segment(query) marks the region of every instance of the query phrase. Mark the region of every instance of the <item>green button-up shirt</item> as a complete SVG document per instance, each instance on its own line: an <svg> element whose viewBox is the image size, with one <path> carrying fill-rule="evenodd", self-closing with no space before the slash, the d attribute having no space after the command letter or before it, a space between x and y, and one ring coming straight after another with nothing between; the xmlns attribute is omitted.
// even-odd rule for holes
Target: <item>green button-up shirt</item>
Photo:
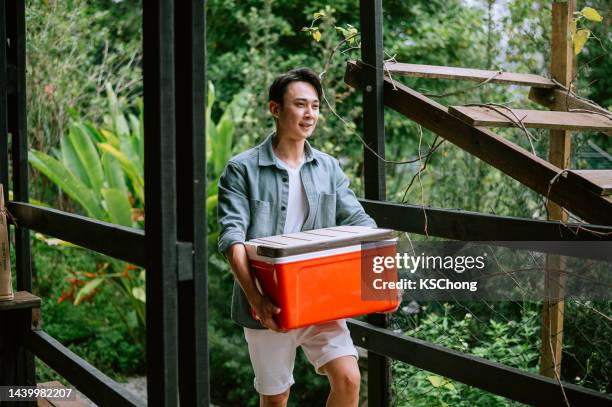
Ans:
<svg viewBox="0 0 612 407"><path fill-rule="evenodd" d="M272 143L276 134L272 134L261 144L230 159L220 178L218 185L218 219L220 226L218 249L223 254L231 245L256 238L282 234L285 226L288 200L288 175L273 152ZM306 141L305 146L305 161L300 170L300 175L306 195L309 208L308 215L302 227L302 231L341 225L377 226L371 217L367 215L349 187L349 181L341 169L337 159L313 148ZM234 321L243 327L254 328L262 328L258 321L252 318L248 301L238 283L234 281L231 316Z"/></svg>

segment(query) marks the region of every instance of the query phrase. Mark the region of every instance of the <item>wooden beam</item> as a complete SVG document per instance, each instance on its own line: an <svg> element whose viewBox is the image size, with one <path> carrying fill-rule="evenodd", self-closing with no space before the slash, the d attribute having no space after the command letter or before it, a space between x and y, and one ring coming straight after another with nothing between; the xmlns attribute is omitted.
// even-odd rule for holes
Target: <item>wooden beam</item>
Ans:
<svg viewBox="0 0 612 407"><path fill-rule="evenodd" d="M541 333L542 342L540 360L540 373L549 377L560 376L561 366L563 331L564 291L566 275L561 271L565 270L566 260L563 256L549 255L546 258L545 295L543 306ZM569 89L572 81L573 51L570 26L575 8L575 0L555 0L552 5L551 72L553 78L562 85ZM568 168L570 164L571 142L570 132L562 130L551 130L549 138L549 161L554 165L562 169ZM548 202L547 208L550 220L566 221L568 216L563 209L563 203Z"/></svg>
<svg viewBox="0 0 612 407"><path fill-rule="evenodd" d="M601 113L601 114L612 115L612 112L605 109L584 99L580 99L561 89L545 89L532 87L528 95L529 99L543 106L555 111L568 111L576 109L581 109Z"/></svg>
<svg viewBox="0 0 612 407"><path fill-rule="evenodd" d="M557 167L485 128L471 126L449 113L447 108L440 104L396 81L393 84L389 78L385 78L385 104L412 120L493 166L549 199L564 206L589 223L604 225L612 225L612 202L593 193L585 187L567 180L567 177L557 176L561 170ZM363 70L371 68L349 61L345 77L346 83L358 89L361 85L361 74Z"/></svg>
<svg viewBox="0 0 612 407"><path fill-rule="evenodd" d="M40 397L37 398L37 407L87 407L91 405L90 403L86 402L80 397L73 393L73 396L68 400L61 400L55 399L51 397L48 398ZM36 388L43 389L69 389L58 381L50 381L43 383L38 383ZM46 394L54 394L50 392Z"/></svg>
<svg viewBox="0 0 612 407"><path fill-rule="evenodd" d="M7 301L0 301L0 311L13 310L17 309L32 308L39 308L41 305L41 299L38 297L26 291L19 291L15 293L13 300Z"/></svg>
<svg viewBox="0 0 612 407"><path fill-rule="evenodd" d="M612 194L612 170L572 170L568 172L568 177L584 185L595 193L601 195L608 195Z"/></svg>
<svg viewBox="0 0 612 407"><path fill-rule="evenodd" d="M386 70L392 74L413 77L474 81L478 82L487 81L493 83L512 85L522 85L543 88L553 88L557 86L554 82L539 75L486 70L466 68L442 66L424 65L401 63L393 63L389 62L385 64Z"/></svg>
<svg viewBox="0 0 612 407"><path fill-rule="evenodd" d="M449 106L449 113L453 114L472 126L499 127L517 127L517 117L526 128L539 128L563 130L601 131L612 135L612 118L608 118L596 113L570 112L545 111L518 109L505 109L496 107L474 106Z"/></svg>

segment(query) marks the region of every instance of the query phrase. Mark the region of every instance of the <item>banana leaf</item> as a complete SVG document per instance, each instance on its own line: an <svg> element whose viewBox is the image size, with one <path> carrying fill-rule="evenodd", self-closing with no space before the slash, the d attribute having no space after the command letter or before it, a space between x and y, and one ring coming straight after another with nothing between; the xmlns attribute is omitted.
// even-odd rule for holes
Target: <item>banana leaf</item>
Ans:
<svg viewBox="0 0 612 407"><path fill-rule="evenodd" d="M121 111L117 97L112 88L111 83L106 83L107 101L108 99L111 116L111 118L114 128L115 132L119 137L130 134L129 127L124 115Z"/></svg>
<svg viewBox="0 0 612 407"><path fill-rule="evenodd" d="M125 179L125 175L119 163L113 155L109 153L103 153L102 158L102 162L105 174L105 178L109 188L114 188L119 190L126 194L129 192L126 183Z"/></svg>
<svg viewBox="0 0 612 407"><path fill-rule="evenodd" d="M106 140L102 134L89 122L85 122L81 124L96 144L97 143L102 142L106 141Z"/></svg>
<svg viewBox="0 0 612 407"><path fill-rule="evenodd" d="M90 185L95 194L99 194L101 189L103 186L104 175L98 152L93 142L89 136L86 129L77 124L72 126L69 131L69 140L81 162L88 176Z"/></svg>
<svg viewBox="0 0 612 407"><path fill-rule="evenodd" d="M112 145L117 146L120 144L120 141L116 134L106 129L100 129L100 133L103 137L104 138L101 142L106 142Z"/></svg>
<svg viewBox="0 0 612 407"><path fill-rule="evenodd" d="M102 208L100 200L96 199L96 195L63 165L55 159L39 151L31 150L28 155L30 163L59 187L72 199L81 205L90 217L104 220L108 220Z"/></svg>
<svg viewBox="0 0 612 407"><path fill-rule="evenodd" d="M137 104L139 108L139 131L136 133L138 137L139 141L139 149L140 163L144 165L144 105L142 99L139 98L137 101Z"/></svg>
<svg viewBox="0 0 612 407"><path fill-rule="evenodd" d="M89 177L85 168L67 134L61 137L59 156L60 154L62 164L74 175L80 179L83 184L90 188L92 187Z"/></svg>
<svg viewBox="0 0 612 407"><path fill-rule="evenodd" d="M218 195L211 195L213 196L209 196L206 200L206 207L209 218L210 217L214 215L213 211L215 210L218 204Z"/></svg>
<svg viewBox="0 0 612 407"><path fill-rule="evenodd" d="M101 150L111 154L116 158L132 183L137 198L144 202L144 178L140 174L139 170L123 153L113 146L107 143L101 143L97 145Z"/></svg>
<svg viewBox="0 0 612 407"><path fill-rule="evenodd" d="M130 227L132 226L131 206L126 193L118 189L108 188L110 189L102 189L102 193L106 205L106 209L111 222L117 224Z"/></svg>

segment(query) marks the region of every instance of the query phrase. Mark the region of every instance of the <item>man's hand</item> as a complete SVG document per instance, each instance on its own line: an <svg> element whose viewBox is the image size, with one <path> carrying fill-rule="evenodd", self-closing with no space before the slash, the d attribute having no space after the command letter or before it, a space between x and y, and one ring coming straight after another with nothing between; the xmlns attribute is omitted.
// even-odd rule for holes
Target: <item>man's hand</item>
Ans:
<svg viewBox="0 0 612 407"><path fill-rule="evenodd" d="M233 244L226 253L226 256L234 273L235 277L246 296L247 300L256 314L257 319L260 321L261 325L277 332L288 332L280 327L272 317L281 312L281 309L271 302L269 298L261 294L257 288L254 280L250 271L247 254L243 244Z"/></svg>
<svg viewBox="0 0 612 407"><path fill-rule="evenodd" d="M258 301L251 305L255 311L256 319L260 321L260 324L264 327L268 328L276 332L287 332L287 330L283 329L278 325L274 319L274 315L280 314L281 309L271 302L269 298L265 295L261 295Z"/></svg>

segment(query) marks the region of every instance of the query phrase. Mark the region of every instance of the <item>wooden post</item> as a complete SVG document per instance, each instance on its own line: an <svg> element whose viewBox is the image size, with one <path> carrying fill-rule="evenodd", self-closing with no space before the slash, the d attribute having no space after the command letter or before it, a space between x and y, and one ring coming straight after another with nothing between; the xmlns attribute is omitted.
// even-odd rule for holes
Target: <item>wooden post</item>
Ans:
<svg viewBox="0 0 612 407"><path fill-rule="evenodd" d="M540 362L540 374L551 377L560 375L560 370L562 351L564 298L566 277L564 273L566 262L564 256L552 255L546 255L546 265L541 333L542 342ZM570 25L575 7L575 0L567 1L554 1L552 7L552 28L551 73L552 77L564 86L569 87L572 81L573 50L571 38ZM571 147L570 131L550 130L549 161L558 167L564 169L569 167ZM550 220L556 220L567 221L567 215L559 205L549 201L547 208Z"/></svg>

